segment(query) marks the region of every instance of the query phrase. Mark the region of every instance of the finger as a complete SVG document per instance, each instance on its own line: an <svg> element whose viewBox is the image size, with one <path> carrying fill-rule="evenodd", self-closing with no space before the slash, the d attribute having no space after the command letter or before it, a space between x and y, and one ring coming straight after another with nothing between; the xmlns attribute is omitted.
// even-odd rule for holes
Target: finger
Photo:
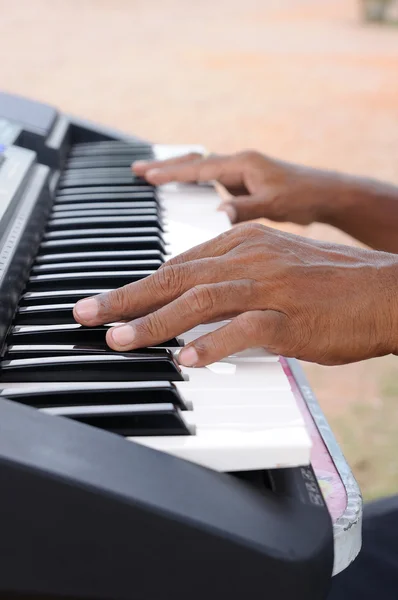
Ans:
<svg viewBox="0 0 398 600"><path fill-rule="evenodd" d="M159 270L151 276L146 277L141 280L103 294L81 300L74 306L73 314L76 321L87 326L94 326L106 323L128 320L147 314L172 301L196 285L207 283L215 283L231 279L231 273L234 266L231 262L211 258L178 265L170 265Z"/></svg>
<svg viewBox="0 0 398 600"><path fill-rule="evenodd" d="M192 183L213 181L214 180L222 180L229 172L233 173L234 169L234 165L230 157L211 156L207 158L199 158L179 164L164 166L148 170L145 175L147 180L154 185L160 185L172 182Z"/></svg>
<svg viewBox="0 0 398 600"><path fill-rule="evenodd" d="M224 255L237 246L241 240L238 234L238 230L232 230L221 234L218 236L210 240L196 246L174 257L165 263L161 268L171 265L183 264L188 262L208 258L216 258Z"/></svg>
<svg viewBox="0 0 398 600"><path fill-rule="evenodd" d="M285 353L287 346L289 335L287 324L288 320L285 314L273 310L257 311L243 312L228 324L211 333L199 338L181 350L178 359L181 364L190 367L201 367L218 361L231 355L252 347L264 347L277 354Z"/></svg>
<svg viewBox="0 0 398 600"><path fill-rule="evenodd" d="M141 176L145 174L148 170L156 168L160 168L173 165L177 165L181 164L202 158L201 154L193 152L185 155L163 160L141 160L135 161L132 165L132 169L136 174Z"/></svg>
<svg viewBox="0 0 398 600"><path fill-rule="evenodd" d="M241 311L243 306L247 306L250 301L250 297L252 293L252 288L241 281L229 281L216 284L194 286L180 297L156 311L134 320L130 323L112 328L107 333L106 339L109 346L115 350L128 350L156 345L173 338L190 329L202 323L221 319L225 312L234 312Z"/></svg>
<svg viewBox="0 0 398 600"><path fill-rule="evenodd" d="M266 199L264 193L263 194L242 196L232 198L227 201L222 203L218 208L219 211L225 211L230 219L231 223L235 223L242 222L254 219L267 217L266 210Z"/></svg>

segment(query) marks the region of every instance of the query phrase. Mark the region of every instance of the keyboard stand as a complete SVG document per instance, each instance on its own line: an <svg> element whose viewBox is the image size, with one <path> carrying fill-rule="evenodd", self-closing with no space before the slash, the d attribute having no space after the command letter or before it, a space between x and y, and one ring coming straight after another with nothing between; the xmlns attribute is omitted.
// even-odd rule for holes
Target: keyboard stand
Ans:
<svg viewBox="0 0 398 600"><path fill-rule="evenodd" d="M362 497L357 483L342 453L323 412L319 405L298 361L293 359L280 359L290 382L297 401L307 425L313 444L311 461L333 521L335 557L333 574L336 575L349 566L359 553L361 546Z"/></svg>

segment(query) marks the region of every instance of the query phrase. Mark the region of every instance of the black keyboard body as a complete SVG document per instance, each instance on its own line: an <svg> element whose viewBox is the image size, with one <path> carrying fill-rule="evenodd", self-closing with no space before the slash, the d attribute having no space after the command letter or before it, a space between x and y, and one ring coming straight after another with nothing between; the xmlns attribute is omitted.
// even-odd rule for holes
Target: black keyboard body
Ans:
<svg viewBox="0 0 398 600"><path fill-rule="evenodd" d="M321 600L327 597L333 566L333 533L331 520L311 467L222 474L123 439L127 427L158 427L141 405L127 415L112 415L112 427L96 425L95 419L55 417L37 409L48 401L1 394L0 399L0 598L6 600L154 600L163 598L176 600L235 599L263 597L282 600ZM93 347L98 358L98 373L110 353L103 341L104 333L66 332L60 346L54 349L59 332L25 331L24 325L67 328L72 325L68 310L81 295L81 281L93 292L104 287L89 262L110 252L113 263L109 288L141 276L146 260L155 270L164 257L160 216L156 207L156 192L126 172L131 159L117 150L127 144L133 157L152 157L152 144L57 112L54 108L6 94L0 94L0 305L1 382L40 380L55 381L48 361L77 360L70 348L74 348L82 363L80 382L91 381L94 372ZM166 380L161 391L144 390L149 407L162 403L162 415L173 430L180 425L164 399L178 376L178 367L163 348L158 348L152 357L157 379ZM131 219L128 236L135 239L133 258L129 241L121 245L117 221L109 224L109 213L96 215L93 222L87 223L88 210L110 211L117 201L123 219ZM82 272L62 261L67 276L52 282L52 265L67 251L72 263L78 255L86 263ZM108 368L104 381L125 380L126 364L112 356L116 371ZM98 142L111 142L113 157L105 161L97 155ZM74 234L65 237L57 212L67 219L73 218ZM82 214L69 217L60 206L80 203ZM137 207L126 207L120 194L137 193ZM138 261L133 275L123 264L123 254ZM144 349L139 356L126 358L133 367L146 359ZM93 180L88 169L95 163L102 172ZM105 191L109 197L105 207L89 206L102 201ZM48 291L61 284L58 297ZM1 145L7 150L7 160L1 159ZM99 378L97 396L105 393ZM78 164L82 173L67 171ZM74 191L74 202L69 195L70 185ZM139 377L135 385L146 387ZM89 202L85 188L91 189Z"/></svg>

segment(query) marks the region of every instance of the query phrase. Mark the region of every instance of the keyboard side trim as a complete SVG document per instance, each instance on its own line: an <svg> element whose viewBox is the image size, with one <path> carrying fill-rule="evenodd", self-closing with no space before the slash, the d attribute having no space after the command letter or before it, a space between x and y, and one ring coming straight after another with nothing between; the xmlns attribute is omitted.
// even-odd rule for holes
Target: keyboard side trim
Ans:
<svg viewBox="0 0 398 600"><path fill-rule="evenodd" d="M347 497L347 504L343 513L333 524L334 533L335 561L333 575L336 575L348 567L356 558L361 548L362 540L362 522L363 504L360 489L328 423L326 418L311 388L302 368L296 359L285 359L288 364L314 422L344 485Z"/></svg>
<svg viewBox="0 0 398 600"><path fill-rule="evenodd" d="M21 194L21 198L6 231L0 241L1 252L0 257L0 290L2 301L0 308L0 346L4 344L5 337L13 318L20 295L27 280L30 268L38 248L52 201L48 188L49 168L42 165L34 165L31 175L27 180L26 187Z"/></svg>

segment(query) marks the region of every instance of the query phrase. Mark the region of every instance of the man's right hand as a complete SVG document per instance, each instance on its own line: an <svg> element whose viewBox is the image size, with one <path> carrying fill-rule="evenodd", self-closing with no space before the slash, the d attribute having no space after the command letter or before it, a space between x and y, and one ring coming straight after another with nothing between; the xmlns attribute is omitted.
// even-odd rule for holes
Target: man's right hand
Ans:
<svg viewBox="0 0 398 600"><path fill-rule="evenodd" d="M152 184L159 185L175 181L180 182L195 182L216 181L223 185L232 196L223 202L219 209L227 213L232 223L262 218L305 225L317 221L326 222L336 202L336 179L329 173L276 160L254 151L245 151L234 155L225 156L215 155L204 157L196 153L163 161L137 161L132 166L134 173L145 178Z"/></svg>

